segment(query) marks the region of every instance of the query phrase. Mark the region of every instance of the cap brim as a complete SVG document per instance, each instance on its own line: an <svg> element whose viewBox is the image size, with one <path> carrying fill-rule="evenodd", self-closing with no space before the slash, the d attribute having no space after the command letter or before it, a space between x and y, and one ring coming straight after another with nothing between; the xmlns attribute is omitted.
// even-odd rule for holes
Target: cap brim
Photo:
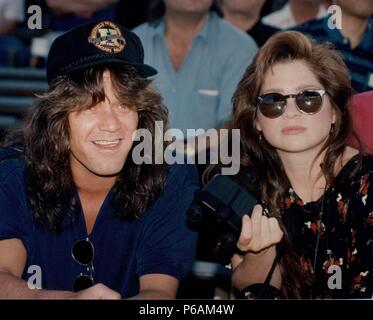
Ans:
<svg viewBox="0 0 373 320"><path fill-rule="evenodd" d="M107 59L99 60L87 62L87 63L79 65L78 67L72 68L68 71L76 71L88 68L89 67L100 65L115 63L116 64L128 65L134 67L139 73L139 74L145 78L153 76L157 74L158 72L157 70L149 65L145 64L137 64L129 62L127 62L121 59L109 58Z"/></svg>

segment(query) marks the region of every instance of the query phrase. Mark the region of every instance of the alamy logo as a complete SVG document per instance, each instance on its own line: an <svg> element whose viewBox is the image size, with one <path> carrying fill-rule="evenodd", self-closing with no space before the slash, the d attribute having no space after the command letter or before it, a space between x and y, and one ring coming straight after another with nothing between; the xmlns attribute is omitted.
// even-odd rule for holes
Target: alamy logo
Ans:
<svg viewBox="0 0 373 320"><path fill-rule="evenodd" d="M327 23L328 24L328 28L334 30L332 29L337 29L341 30L342 28L342 11L340 6L336 5L332 5L328 7L328 14L329 12L330 16Z"/></svg>
<svg viewBox="0 0 373 320"><path fill-rule="evenodd" d="M31 289L41 289L42 287L42 271L40 266L36 265L30 265L27 270L27 274L31 274L28 279L27 282L28 288Z"/></svg>
<svg viewBox="0 0 373 320"><path fill-rule="evenodd" d="M155 121L155 131L154 136L148 129L142 128L135 131L131 140L140 142L134 148L132 154L132 159L135 164L160 164L165 163L170 164L182 164L186 163L191 164L223 164L222 175L233 175L239 173L240 163L240 129L232 129L230 137L228 129L209 129L206 131L203 129L187 129L186 137L196 137L191 139L186 138L183 131L175 128L169 129L164 132L163 121ZM186 149L181 151L178 147L182 141L188 141L182 146ZM163 146L165 141L170 142L164 150ZM212 147L207 152L208 146L208 141ZM194 154L195 150L199 150L198 154Z"/></svg>
<svg viewBox="0 0 373 320"><path fill-rule="evenodd" d="M339 265L332 265L327 269L328 274L331 274L331 276L329 276L327 283L329 289L332 290L338 289L342 289L342 271Z"/></svg>
<svg viewBox="0 0 373 320"><path fill-rule="evenodd" d="M32 30L37 29L42 29L42 11L40 6L36 5L30 5L27 10L27 13L31 15L32 16L29 16L27 20L27 24L28 28Z"/></svg>

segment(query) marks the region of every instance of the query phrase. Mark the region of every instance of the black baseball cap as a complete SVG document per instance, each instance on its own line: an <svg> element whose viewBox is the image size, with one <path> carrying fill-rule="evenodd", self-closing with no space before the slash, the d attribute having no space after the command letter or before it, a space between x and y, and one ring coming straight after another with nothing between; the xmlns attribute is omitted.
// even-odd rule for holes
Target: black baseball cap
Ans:
<svg viewBox="0 0 373 320"><path fill-rule="evenodd" d="M129 65L133 67L138 71L140 75L146 78L157 74L157 70L150 66L144 63L144 50L140 40L136 34L120 25L116 22L112 20L99 20L75 27L55 39L51 46L47 60L47 78L49 86L59 76L68 74L73 71L82 70L92 66L110 63L115 63Z"/></svg>

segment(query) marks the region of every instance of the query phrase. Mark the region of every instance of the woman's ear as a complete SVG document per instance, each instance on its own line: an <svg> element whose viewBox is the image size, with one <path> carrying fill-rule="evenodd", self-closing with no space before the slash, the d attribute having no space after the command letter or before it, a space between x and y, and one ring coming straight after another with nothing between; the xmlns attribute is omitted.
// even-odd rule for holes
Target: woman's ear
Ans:
<svg viewBox="0 0 373 320"><path fill-rule="evenodd" d="M335 108L339 108L337 106L333 105L330 99L329 98L331 109L331 123L334 124L336 123L337 119L337 109Z"/></svg>
<svg viewBox="0 0 373 320"><path fill-rule="evenodd" d="M256 119L255 124L255 126L257 130L258 131L262 131L262 129L260 124Z"/></svg>
<svg viewBox="0 0 373 320"><path fill-rule="evenodd" d="M337 119L336 111L333 107L332 112L332 124L335 124Z"/></svg>

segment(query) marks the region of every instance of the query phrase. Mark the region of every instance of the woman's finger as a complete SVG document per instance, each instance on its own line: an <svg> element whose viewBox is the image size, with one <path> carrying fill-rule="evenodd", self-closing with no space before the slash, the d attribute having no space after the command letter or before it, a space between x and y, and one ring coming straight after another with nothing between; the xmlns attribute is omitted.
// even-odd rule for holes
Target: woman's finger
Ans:
<svg viewBox="0 0 373 320"><path fill-rule="evenodd" d="M277 218L272 217L268 219L268 223L271 236L272 234L272 239L273 243L277 243L281 241L283 236L283 232L280 227Z"/></svg>
<svg viewBox="0 0 373 320"><path fill-rule="evenodd" d="M264 216L262 216L261 219L261 229L262 245L265 247L270 244L269 238L270 240L271 238L271 233L270 231L268 217Z"/></svg>
<svg viewBox="0 0 373 320"><path fill-rule="evenodd" d="M242 251L246 251L247 249L247 247L250 242L252 238L252 222L249 216L248 215L244 215L242 219L242 226L240 235L239 239L237 243L237 247Z"/></svg>
<svg viewBox="0 0 373 320"><path fill-rule="evenodd" d="M256 205L253 210L252 217L251 215L252 225L252 235L253 239L259 239L261 235L261 229L262 215L263 211L262 206L258 205Z"/></svg>

